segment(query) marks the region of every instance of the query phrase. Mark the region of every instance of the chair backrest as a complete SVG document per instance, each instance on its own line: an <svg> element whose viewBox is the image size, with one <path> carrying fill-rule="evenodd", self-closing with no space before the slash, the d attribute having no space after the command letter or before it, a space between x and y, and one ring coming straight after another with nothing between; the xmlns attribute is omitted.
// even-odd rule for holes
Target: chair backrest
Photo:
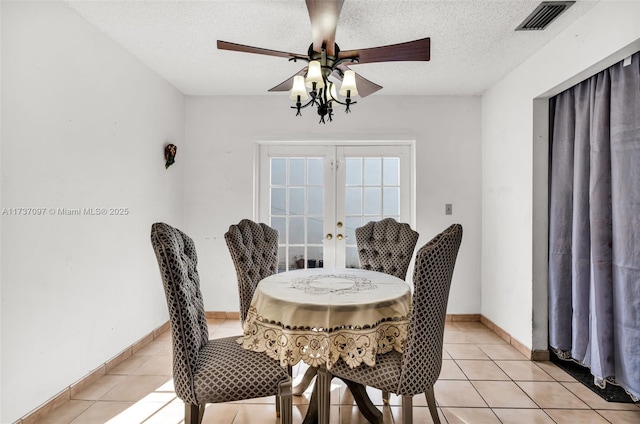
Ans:
<svg viewBox="0 0 640 424"><path fill-rule="evenodd" d="M370 222L355 230L357 247L361 268L381 272L405 279L406 275L419 235L416 231L412 230L408 223L399 223L392 218L386 218L380 221Z"/></svg>
<svg viewBox="0 0 640 424"><path fill-rule="evenodd" d="M413 279L414 284L413 303L406 344L404 351L402 369L398 393L412 395L422 393L433 387L441 371L444 328L448 300L451 282L458 251L461 243L463 230L461 224L453 224L417 251Z"/></svg>
<svg viewBox="0 0 640 424"><path fill-rule="evenodd" d="M173 373L175 390L178 397L184 401L194 404L198 404L193 388L193 374L195 370L199 351L208 343L208 330L197 270L197 256L195 246L192 239L179 230L164 223L153 223L151 230L151 241L156 255L162 278L169 312L173 346Z"/></svg>
<svg viewBox="0 0 640 424"><path fill-rule="evenodd" d="M236 270L238 283L240 306L240 317L243 323L248 315L249 307L256 287L260 280L277 272L278 258L278 231L263 223L257 223L247 219L243 219L236 225L231 225L225 235L225 239L228 247Z"/></svg>

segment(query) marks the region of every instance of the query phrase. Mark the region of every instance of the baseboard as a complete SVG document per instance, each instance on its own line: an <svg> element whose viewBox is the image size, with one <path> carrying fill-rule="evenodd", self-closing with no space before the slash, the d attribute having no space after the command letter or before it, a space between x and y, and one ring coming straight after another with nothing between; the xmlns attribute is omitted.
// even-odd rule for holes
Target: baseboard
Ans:
<svg viewBox="0 0 640 424"><path fill-rule="evenodd" d="M92 371L60 392L38 407L12 424L35 424L44 418L57 408L70 400L78 393L83 390L147 345L161 334L165 332L169 329L169 321L158 327Z"/></svg>
<svg viewBox="0 0 640 424"><path fill-rule="evenodd" d="M446 323L447 322L478 322L482 319L480 314L447 314L445 318Z"/></svg>
<svg viewBox="0 0 640 424"><path fill-rule="evenodd" d="M532 350L531 357L530 359L533 361L550 361L550 351L547 349L543 350Z"/></svg>
<svg viewBox="0 0 640 424"><path fill-rule="evenodd" d="M533 361L548 361L550 357L548 350L532 350L516 339L503 329L484 316L481 316L480 320L483 324L500 337L529 359Z"/></svg>
<svg viewBox="0 0 640 424"><path fill-rule="evenodd" d="M230 319L239 320L240 318L240 313L238 312L230 312L210 311L206 311L205 315L207 319Z"/></svg>

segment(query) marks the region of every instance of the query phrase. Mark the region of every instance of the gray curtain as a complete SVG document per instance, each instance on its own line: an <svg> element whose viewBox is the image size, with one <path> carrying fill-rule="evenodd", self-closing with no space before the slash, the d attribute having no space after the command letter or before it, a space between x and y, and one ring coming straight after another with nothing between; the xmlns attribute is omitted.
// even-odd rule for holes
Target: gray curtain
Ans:
<svg viewBox="0 0 640 424"><path fill-rule="evenodd" d="M620 62L551 99L549 271L549 344L560 357L574 360L590 368L596 383L602 387L608 382L619 384L637 401L640 396L640 52L633 55L630 66Z"/></svg>

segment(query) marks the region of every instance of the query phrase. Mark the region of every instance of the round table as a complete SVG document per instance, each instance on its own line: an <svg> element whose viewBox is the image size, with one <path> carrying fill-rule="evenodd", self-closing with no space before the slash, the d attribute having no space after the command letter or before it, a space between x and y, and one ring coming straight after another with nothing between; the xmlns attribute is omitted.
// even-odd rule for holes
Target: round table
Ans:
<svg viewBox="0 0 640 424"><path fill-rule="evenodd" d="M244 336L239 341L245 349L266 353L271 357L280 361L283 366L292 366L302 361L311 366L323 366L328 370L341 357L351 368L364 364L374 367L376 355L395 350L402 352L406 340L411 304L411 289L405 281L390 275L369 270L342 268L312 268L275 274L260 281L255 291L244 327Z"/></svg>

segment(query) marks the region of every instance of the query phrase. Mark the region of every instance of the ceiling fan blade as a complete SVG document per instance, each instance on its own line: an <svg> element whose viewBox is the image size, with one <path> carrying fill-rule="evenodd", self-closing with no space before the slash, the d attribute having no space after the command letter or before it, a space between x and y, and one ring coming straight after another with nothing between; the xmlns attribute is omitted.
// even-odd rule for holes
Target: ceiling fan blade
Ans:
<svg viewBox="0 0 640 424"><path fill-rule="evenodd" d="M383 88L383 87L361 76L357 73L355 73L356 80L356 84L358 89L359 96L363 98L378 91Z"/></svg>
<svg viewBox="0 0 640 424"><path fill-rule="evenodd" d="M344 0L306 0L306 3L310 18L312 30L313 50L320 53L324 43L328 55L335 55L335 35L339 16Z"/></svg>
<svg viewBox="0 0 640 424"><path fill-rule="evenodd" d="M383 88L383 87L363 77L355 72L356 84L358 91L358 95L363 98L376 92ZM334 71L331 75L338 79L342 81L342 75L338 71ZM338 67L342 73L349 69L346 65L342 64L343 65L338 65Z"/></svg>
<svg viewBox="0 0 640 424"><path fill-rule="evenodd" d="M307 67L303 68L299 72L292 76L291 77L280 84L268 90L270 92L274 92L287 91L291 90L293 84L293 80L295 76L300 75L305 75L307 71Z"/></svg>
<svg viewBox="0 0 640 424"><path fill-rule="evenodd" d="M403 61L430 61L430 38L424 38L422 39L390 45L363 49L342 51L339 52L339 59L352 58L358 57L359 61L351 64L358 64L380 62Z"/></svg>
<svg viewBox="0 0 640 424"><path fill-rule="evenodd" d="M303 55L294 53L284 52L273 50L250 46L218 40L217 41L217 47L218 49L250 53L289 58L293 58L307 60L307 55Z"/></svg>

